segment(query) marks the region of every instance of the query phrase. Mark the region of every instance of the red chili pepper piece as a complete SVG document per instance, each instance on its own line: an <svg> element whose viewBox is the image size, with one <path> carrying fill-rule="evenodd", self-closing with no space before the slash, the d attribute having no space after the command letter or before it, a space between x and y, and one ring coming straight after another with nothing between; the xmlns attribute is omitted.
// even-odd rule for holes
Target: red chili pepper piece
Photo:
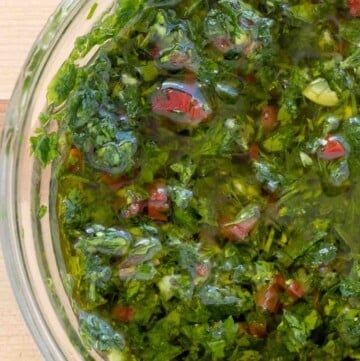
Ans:
<svg viewBox="0 0 360 361"><path fill-rule="evenodd" d="M306 291L302 284L297 281L294 281L288 286L287 291L288 295L294 299L295 300L297 300L305 295Z"/></svg>
<svg viewBox="0 0 360 361"><path fill-rule="evenodd" d="M265 310L270 312L272 313L276 313L280 311L281 305L279 294L280 290L278 286L275 284L270 284L270 285L263 288L256 294L256 298L255 300L256 304Z"/></svg>
<svg viewBox="0 0 360 361"><path fill-rule="evenodd" d="M68 161L69 163L69 170L74 173L78 173L82 170L83 166L83 156L82 152L78 149L74 147L70 149Z"/></svg>
<svg viewBox="0 0 360 361"><path fill-rule="evenodd" d="M249 324L247 328L249 334L256 337L263 338L267 336L267 329L265 324L257 322L253 322Z"/></svg>
<svg viewBox="0 0 360 361"><path fill-rule="evenodd" d="M221 221L222 225L220 225L222 233L225 237L232 241L242 241L247 237L254 227L258 221L258 217L254 216L235 224L233 224L227 225L226 222L222 222Z"/></svg>
<svg viewBox="0 0 360 361"><path fill-rule="evenodd" d="M214 38L213 37L212 42L213 44L216 49L223 53L227 53L233 45L231 40L230 37L226 36L219 36Z"/></svg>
<svg viewBox="0 0 360 361"><path fill-rule="evenodd" d="M173 120L184 123L195 124L205 119L209 114L203 109L203 105L189 93L176 89L168 88L163 91L157 91L152 100L152 110L155 112L166 116Z"/></svg>
<svg viewBox="0 0 360 361"><path fill-rule="evenodd" d="M160 57L161 53L161 44L159 43L157 44L155 44L153 48L150 51L150 56L154 59L156 59Z"/></svg>
<svg viewBox="0 0 360 361"><path fill-rule="evenodd" d="M346 155L346 151L343 145L340 141L335 138L331 137L328 137L325 144L322 149L320 153L319 152L320 157L326 160L332 160L340 158L345 156Z"/></svg>
<svg viewBox="0 0 360 361"><path fill-rule="evenodd" d="M256 83L256 78L254 73L248 73L250 74L246 74L244 78L245 82L249 85L252 85Z"/></svg>
<svg viewBox="0 0 360 361"><path fill-rule="evenodd" d="M167 188L165 182L161 181L157 181L150 187L149 192L149 197L147 205L148 211L148 216L154 220L163 221L167 221L167 213L169 209L169 204L168 193Z"/></svg>
<svg viewBox="0 0 360 361"><path fill-rule="evenodd" d="M197 265L196 270L197 275L201 277L204 277L208 275L208 266L204 263L199 263L201 264Z"/></svg>
<svg viewBox="0 0 360 361"><path fill-rule="evenodd" d="M134 217L138 215L142 212L145 207L146 204L145 201L135 201L129 205L124 209L121 212L122 217L127 219L130 218Z"/></svg>
<svg viewBox="0 0 360 361"><path fill-rule="evenodd" d="M273 129L275 126L277 122L278 116L278 108L274 106L268 105L266 105L262 110L261 120L262 124L263 127L265 131L269 131Z"/></svg>
<svg viewBox="0 0 360 361"><path fill-rule="evenodd" d="M257 144L254 143L250 145L248 151L248 155L251 161L252 160L257 160L259 156L259 148Z"/></svg>
<svg viewBox="0 0 360 361"><path fill-rule="evenodd" d="M281 289L285 289L286 287L286 280L284 276L280 274L278 274L273 277L273 283L277 285Z"/></svg>
<svg viewBox="0 0 360 361"><path fill-rule="evenodd" d="M152 105L153 111L180 112L185 113L190 110L192 97L191 95L185 92L173 89L165 89L165 97L160 94L154 98Z"/></svg>
<svg viewBox="0 0 360 361"><path fill-rule="evenodd" d="M116 191L123 187L123 186L129 182L129 178L125 176L114 176L110 174L106 173L101 174L101 178L102 182L106 184L111 190Z"/></svg>
<svg viewBox="0 0 360 361"><path fill-rule="evenodd" d="M187 114L189 115L189 119L193 121L195 121L200 119L204 119L208 116L207 115L202 106L197 100L193 99L191 103L191 108Z"/></svg>
<svg viewBox="0 0 360 361"><path fill-rule="evenodd" d="M360 0L348 0L348 4L349 10L351 15L355 17L359 17L360 15Z"/></svg>
<svg viewBox="0 0 360 361"><path fill-rule="evenodd" d="M112 310L112 317L113 319L127 323L131 322L133 320L135 313L134 309L133 308L119 305L116 305Z"/></svg>

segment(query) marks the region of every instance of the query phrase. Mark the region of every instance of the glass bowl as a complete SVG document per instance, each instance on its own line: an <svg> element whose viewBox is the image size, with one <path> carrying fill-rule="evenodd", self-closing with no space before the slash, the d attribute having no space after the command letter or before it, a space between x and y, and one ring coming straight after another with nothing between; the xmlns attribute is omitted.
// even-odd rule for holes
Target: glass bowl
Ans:
<svg viewBox="0 0 360 361"><path fill-rule="evenodd" d="M3 132L1 136L0 163L0 195L3 205L0 220L0 236L3 242L4 256L13 288L22 313L46 361L53 361L105 360L112 361L119 361L123 359L119 353L115 355L104 356L94 350L89 350L87 346L82 339L79 330L80 329L78 313L76 311L76 306L68 295L71 291L71 278L67 273L60 243L59 227L56 216L57 210L56 205L57 185L56 176L59 169L59 165L56 161L50 166L43 168L40 164L31 154L30 138L40 126L45 126L40 122L45 119L39 115L48 108L47 97L48 86L66 59L68 59L74 48L74 42L81 36L89 33L94 26L96 24L115 8L115 0L102 0L98 2L95 0L63 0L41 34L36 42L26 63L21 73L10 103ZM330 137L323 135L310 143L306 148L312 157L301 151L297 157L296 163L288 170L293 172L293 168L302 166L304 169L313 163L312 159L316 159L322 162L326 160L331 160L343 157L346 158L350 152L345 145L342 145L340 140L332 136L331 132L338 123L337 118L332 116L328 116L328 110L320 111L316 108L317 105L330 106L335 105L338 101L337 93L331 90L327 80L322 78L317 78L310 83L301 94L313 103L306 103L306 107L298 109L305 109L303 119L306 126L313 129L315 125L304 118L313 113L315 118L321 117L322 121L327 117L327 124L323 134L329 133ZM252 299L254 307L260 307L265 311L272 311L266 304L269 290L274 289L286 297L293 298L295 303L298 298L298 293L305 293L304 290L295 294L295 298L291 296L294 294L293 287L301 287L290 278L287 281L282 274L275 274L279 270L270 271L260 263L266 258L260 258L259 263L254 266L259 265L259 271L255 271L255 277L261 279L262 276L267 282L265 288L258 288L254 295L256 299ZM247 211L238 215L233 222L228 222L227 220L215 219L216 232L222 233L223 238L241 242L251 230L251 228L246 230L243 222L255 224L260 219L260 209L258 206L254 207L252 203L248 203L251 207L251 213L248 207L242 207ZM333 197L332 188L328 185L327 177L324 183L316 177L315 171L320 170L326 175L328 168L320 169L323 163L320 163L319 168L312 170L309 178L304 177L305 191L300 188L301 192L292 201L293 203L286 204L281 210L286 209L286 205L290 206L296 202L301 201L300 197L311 199L315 193L304 193L315 183L315 191L319 193L323 198L319 198L319 202L327 196ZM347 333L352 326L355 330L355 333L350 335L349 339L343 342L344 348L357 343L359 332L359 328L355 327L358 320L358 298L351 311L354 313L348 312L347 305L341 305L344 309L335 310L337 312L331 322L341 321L341 317L347 313L350 315L345 320L343 325L340 324L341 330L340 336ZM197 93L198 89L198 85L191 83L183 83L192 87L191 92L185 89L182 83L180 85L174 81L162 81L161 90L169 90L169 94L180 93L188 93L186 98L189 102L189 95L196 101L195 104L202 103L201 91ZM346 181L349 174L347 166L347 160L345 158L345 163L341 163L341 168L330 168L331 172L331 186L337 186L342 185L342 182ZM86 41L80 42L88 52L84 51L84 57L75 57L77 61L85 61L92 58L96 51L96 42L106 41L105 37L99 36L95 42L95 44L87 38L82 39ZM271 197L271 193L278 190L274 184L279 183L278 178L272 178L270 176L265 188L259 188L259 191L264 190L270 195L264 199L269 201L269 213L272 218L271 212L277 212L273 207L274 200ZM290 221L300 214L305 213L310 217L314 217L312 212L313 204L317 205L318 203L307 204L311 210L296 208L292 214L283 214L284 218L281 227L287 227ZM344 109L344 116L348 118L358 113L358 108L355 101L356 97L352 98L350 92L351 88L350 85L345 93L346 99L350 106ZM217 288L210 285L205 291L203 304L211 306L217 304L216 301L217 294L221 295L221 287L217 292ZM322 222L324 218L320 218L320 222L312 222L312 228L316 242L322 239L326 233L323 229L327 230L327 222ZM225 51L229 50L221 37L213 39L214 52L219 51ZM327 272L327 267L319 268L323 266L322 258L313 263L309 262L309 267L314 265L312 273L318 271L322 274ZM345 253L353 246L356 253L356 261L358 261L358 246L344 240L341 244L341 252ZM145 3L150 4L155 7L161 4L166 4L170 5L180 2L177 0L150 0ZM225 116L224 129L232 130L236 125L236 119L228 118L227 111L225 111ZM168 114L174 110L181 113L182 111L175 107L165 108L153 106L154 114L158 109L158 115L165 115L165 109ZM341 145L341 149L336 151L341 154L334 157L334 149L329 148L327 158L325 156L325 145L334 144ZM303 241L302 236L305 240L313 236L305 231L293 242L293 247L305 249L306 247L298 247L297 240ZM276 152L279 147L276 141L267 142L267 151L272 152ZM199 270L198 266L207 265L205 262L197 263L193 262L192 268L193 274L203 276ZM296 322L291 327L294 334L292 341L298 342L297 331L301 327L297 325L298 320L295 316ZM140 13L130 12L126 12L126 18L122 12L122 20L131 21ZM264 238L263 249L266 253L266 249L271 246L274 236L270 234L269 238ZM300 338L307 338L306 334L318 328L308 328L306 322L303 328L303 333L300 332ZM287 255L285 250L284 252L275 256L279 258L283 257L284 267L286 269L287 258L291 260L292 254ZM289 236L280 234L278 242L282 244L278 247L283 247L283 244L287 244ZM251 158L251 149L243 148L249 153L242 152L230 154L242 157L246 154L246 157ZM331 231L336 231L335 242L338 238L346 238L346 232L344 237L341 233L342 229L340 226L340 231L334 227ZM114 24L110 22L103 32L110 36L113 34L111 26ZM311 301L317 307L320 292L315 292ZM118 0L118 3L125 4L142 3L141 1L125 0ZM241 194L245 192L240 181L233 184ZM280 338L273 346L272 341L276 340L274 337L266 344L276 349L278 343L283 342ZM155 93L151 92L147 95L152 95L152 100L156 99L155 106L160 94L156 89ZM279 82L278 87L286 89L288 85L286 76L284 82ZM314 337L319 339L321 343L325 342L325 338L320 334L315 333ZM264 163L264 177L266 179L266 174L270 173L268 166ZM263 113L264 120L269 117L268 113L271 112L266 104L267 111ZM281 139L290 138L291 133L283 133ZM285 196L291 195L293 184L286 191ZM329 308L333 301L330 297L324 308ZM325 203L324 208L319 209L326 215L328 203ZM299 266L299 273L305 274L307 281L311 274L307 275L305 270L300 270ZM359 127L359 119L352 120L354 126ZM252 73L247 74L244 70L244 76L251 75L247 81L252 82ZM250 22L244 16L244 26L249 26ZM252 140L249 136L249 139L245 139L244 142L251 146L250 142ZM285 345L291 354L294 347L291 343L290 348ZM309 320L312 324L312 327L316 327L317 321ZM279 330L284 334L288 331L286 327ZM293 151L294 158L286 158L286 162L291 161L296 158ZM304 254L305 250L299 255L294 255L294 260ZM215 74L219 70L215 67L210 71ZM334 348L331 342L323 347ZM262 182L263 175L259 171L259 181ZM229 265L225 265L230 272L232 266L230 262ZM174 120L181 122L181 117L174 117ZM227 144L223 143L219 149L226 148ZM225 293L223 304L227 305L226 300L227 297ZM252 52L251 47L246 47L244 50ZM193 107L190 111L187 108L186 113L191 112L197 108ZM273 308L273 313L277 314L277 306ZM213 173L219 163L214 163ZM220 170L219 177L223 175L222 167ZM76 49L79 53L83 54L83 47L79 52L77 47ZM325 282L323 287L327 289L328 283ZM352 359L352 354L349 356L343 359ZM307 356L302 355L299 359L305 359ZM269 108L275 112L270 102ZM333 333L331 337L336 337L338 333ZM288 303L283 302L284 310ZM324 254L322 248L317 252ZM148 197L147 208L149 208L149 201L150 197ZM350 324L345 323L352 317ZM280 28L283 23L276 23ZM205 156L213 154L209 153L204 152ZM324 248L326 253L329 253L328 248ZM246 355L246 360L253 357ZM266 134L266 127L264 122L264 132ZM310 135L315 137L314 133L310 131ZM50 122L49 126L52 131L52 123ZM296 176L304 173L293 173ZM324 100L323 93L328 96ZM348 185L344 182L344 190ZM231 227L229 233L227 235L228 227ZM280 304L280 301L275 300L275 303ZM316 360L310 354L310 359ZM297 227L304 225L300 222ZM146 359L155 354L151 353ZM311 80L304 76L304 80ZM215 355L212 359L219 359ZM346 196L351 193L342 193ZM204 354L204 359L206 358L208 354ZM305 317L303 312L300 317ZM308 220L308 218L304 218L304 222ZM347 224L353 224L352 220ZM333 256L329 257L330 260L329 265ZM256 147L254 153L258 152ZM230 358L234 360L237 356ZM151 50L159 51L156 48ZM340 85L336 90L341 89ZM284 119L285 126L288 126ZM339 55L336 51L334 55ZM285 61L285 66L289 65ZM355 111L351 107L356 107ZM239 133L243 128L239 128ZM308 170L304 170L305 175ZM253 183L249 183L250 188ZM205 203L205 207L210 203ZM246 218L242 218L245 213ZM207 237L205 228L205 238ZM209 236L211 242L211 232ZM252 262L253 258L248 258ZM311 318L309 314L306 318ZM232 330L237 330L233 326ZM166 333L169 328L165 328ZM154 352L159 351L154 348ZM306 349L298 348L302 351ZM123 21L119 24L124 25ZM311 242L307 249L312 245ZM314 267L319 265L318 269ZM217 333L217 327L214 332ZM122 30L126 29L125 25ZM128 82L129 78L125 77ZM339 78L335 77L334 81ZM350 103L351 100L355 105ZM246 106L244 106L245 111L246 113ZM287 148L284 146L283 151ZM261 273L266 274L264 277ZM163 277L162 281L167 278ZM336 4L339 2L331 2ZM349 80L349 84L353 82ZM230 93L234 93L231 89ZM302 133L301 136L306 137ZM345 217L348 213L344 213ZM329 287L333 287L331 283ZM323 327L321 323L319 327ZM101 335L97 340L101 339ZM139 17L140 21L143 18ZM231 98L228 103L231 103ZM251 132L246 129L246 132ZM255 154L254 158L258 157ZM323 192L323 187L326 188ZM336 201L336 198L331 198ZM228 203L224 202L225 206ZM184 253L186 258L187 253ZM159 338L162 343L162 338ZM160 344L155 344L156 347ZM235 95L237 91L235 88ZM298 185L295 183L294 187ZM150 216L148 209L148 216ZM258 336L256 334L251 336ZM210 356L207 360L212 358ZM339 183L336 182L340 179ZM324 353L318 354L325 355ZM294 138L298 141L298 138Z"/></svg>
<svg viewBox="0 0 360 361"><path fill-rule="evenodd" d="M87 33L106 11L110 11L113 4L113 0L103 0L95 5L95 1L81 0L64 0L60 4L37 39L19 77L9 105L1 138L0 171L0 197L2 204L0 223L0 235L2 242L5 261L12 286L18 303L29 328L44 358L48 361L102 360L98 354L88 350L82 345L78 330L78 323L64 287L65 268L62 258L56 224L51 215L55 206L51 196L56 185L51 176L51 167L41 168L31 155L29 139L39 125L39 115L46 107L46 97L47 87L61 65L68 57L73 47L76 38ZM38 212L46 207L48 211L40 218ZM89 15L96 6L96 10L93 16Z"/></svg>

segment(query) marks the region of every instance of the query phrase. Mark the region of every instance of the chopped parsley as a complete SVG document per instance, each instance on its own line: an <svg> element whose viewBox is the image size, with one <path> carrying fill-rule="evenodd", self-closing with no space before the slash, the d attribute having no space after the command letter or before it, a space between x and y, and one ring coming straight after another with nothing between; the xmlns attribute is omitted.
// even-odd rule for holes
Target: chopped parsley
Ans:
<svg viewBox="0 0 360 361"><path fill-rule="evenodd" d="M41 115L42 128L30 139L32 152L44 166L59 158L61 162L57 173L56 215L59 224L63 253L68 272L65 278L74 307L78 314L81 334L85 345L112 361L146 361L347 360L360 359L360 282L358 221L360 216L360 117L359 110L360 52L360 5L359 1L169 0L117 0L112 12L75 43L75 48L48 88L48 111ZM86 65L78 62L96 46L97 50ZM50 132L46 129L51 121L58 121L58 132ZM95 2L89 14L90 18L97 7Z"/></svg>

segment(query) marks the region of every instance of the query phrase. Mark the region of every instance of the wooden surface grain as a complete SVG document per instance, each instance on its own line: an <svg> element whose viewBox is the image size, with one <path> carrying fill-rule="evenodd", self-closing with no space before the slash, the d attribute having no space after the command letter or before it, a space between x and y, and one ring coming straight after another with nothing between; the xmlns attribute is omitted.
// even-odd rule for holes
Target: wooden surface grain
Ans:
<svg viewBox="0 0 360 361"><path fill-rule="evenodd" d="M38 34L46 22L48 18L60 1L58 0L0 0L0 131L3 125L4 117L7 101L10 97L18 75L30 49ZM42 358L27 328L19 310L12 291L5 268L2 250L0 248L0 361L41 361Z"/></svg>

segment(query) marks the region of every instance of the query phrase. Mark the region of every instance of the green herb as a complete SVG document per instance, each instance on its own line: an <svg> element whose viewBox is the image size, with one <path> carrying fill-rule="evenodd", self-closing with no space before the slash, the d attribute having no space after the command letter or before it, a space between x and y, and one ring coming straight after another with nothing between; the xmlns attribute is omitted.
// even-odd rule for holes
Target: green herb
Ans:
<svg viewBox="0 0 360 361"><path fill-rule="evenodd" d="M72 53L49 85L47 97L48 107L40 117L41 127L31 139L31 151L44 166L56 159L57 204L56 211L67 274L64 282L80 324L80 333L87 348L92 348L111 361L129 360L156 361L343 360L358 359L360 346L359 309L360 286L358 220L360 216L360 128L358 79L359 75L359 22L353 2L263 1L118 0L88 34L76 40ZM94 2L87 18L92 17L97 7ZM60 130L52 132L56 121Z"/></svg>
<svg viewBox="0 0 360 361"><path fill-rule="evenodd" d="M47 206L45 205L41 205L38 211L38 216L39 218L43 218L46 214L48 210Z"/></svg>
<svg viewBox="0 0 360 361"><path fill-rule="evenodd" d="M112 327L100 318L94 315L82 312L80 316L80 334L81 334L85 344L89 347L94 347L98 351L102 352L116 350L123 350L125 346L125 342L122 335L114 331Z"/></svg>
<svg viewBox="0 0 360 361"><path fill-rule="evenodd" d="M86 18L88 20L90 20L93 16L97 8L98 4L98 3L95 2L91 7L89 12Z"/></svg>
<svg viewBox="0 0 360 361"><path fill-rule="evenodd" d="M58 147L58 133L54 132L48 134L41 129L39 129L36 136L31 137L31 150L33 154L37 157L43 166L45 166L52 162L59 154Z"/></svg>

